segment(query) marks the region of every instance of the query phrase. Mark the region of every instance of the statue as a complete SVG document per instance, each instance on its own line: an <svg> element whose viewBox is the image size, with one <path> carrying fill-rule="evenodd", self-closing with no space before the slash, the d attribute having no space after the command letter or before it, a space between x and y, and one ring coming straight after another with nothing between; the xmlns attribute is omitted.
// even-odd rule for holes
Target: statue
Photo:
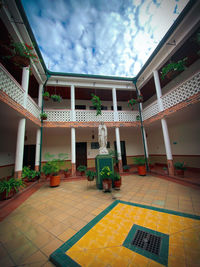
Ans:
<svg viewBox="0 0 200 267"><path fill-rule="evenodd" d="M101 122L98 129L98 138L100 149L99 147L99 152L100 156L102 154L108 154L108 151L106 147L107 147L107 128L105 124L103 123L105 122Z"/></svg>

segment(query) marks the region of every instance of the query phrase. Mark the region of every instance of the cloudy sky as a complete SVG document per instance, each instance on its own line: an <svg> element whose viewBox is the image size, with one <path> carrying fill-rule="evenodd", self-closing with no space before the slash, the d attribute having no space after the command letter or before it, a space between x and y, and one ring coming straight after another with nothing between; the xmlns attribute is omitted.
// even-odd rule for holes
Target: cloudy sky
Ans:
<svg viewBox="0 0 200 267"><path fill-rule="evenodd" d="M174 22L189 0L22 0L23 5L45 62L49 70L58 72L79 73L131 77L135 76L140 70L169 28Z"/></svg>

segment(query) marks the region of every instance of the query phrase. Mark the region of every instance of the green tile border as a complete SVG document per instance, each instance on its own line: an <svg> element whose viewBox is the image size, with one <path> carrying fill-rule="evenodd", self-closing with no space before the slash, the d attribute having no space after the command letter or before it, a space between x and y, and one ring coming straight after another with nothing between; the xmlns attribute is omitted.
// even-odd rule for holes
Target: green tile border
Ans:
<svg viewBox="0 0 200 267"><path fill-rule="evenodd" d="M135 252L153 260L157 262L167 266L168 262L169 241L169 235L163 233L147 228L134 224L130 231L129 231L128 235L123 244L123 246ZM134 235L137 230L141 230L157 236L162 238L160 250L160 255L158 256L142 249L131 244Z"/></svg>
<svg viewBox="0 0 200 267"><path fill-rule="evenodd" d="M171 210L160 208L144 205L120 200L116 200L98 215L79 231L72 237L68 240L60 247L56 250L50 255L50 261L51 261L57 266L67 266L71 267L80 266L79 264L74 261L68 256L64 253L68 250L80 239L94 226L105 216L116 206L120 203L123 204L139 207L143 208L157 211L179 216L186 217L193 219L195 219L200 220L200 216L189 214Z"/></svg>

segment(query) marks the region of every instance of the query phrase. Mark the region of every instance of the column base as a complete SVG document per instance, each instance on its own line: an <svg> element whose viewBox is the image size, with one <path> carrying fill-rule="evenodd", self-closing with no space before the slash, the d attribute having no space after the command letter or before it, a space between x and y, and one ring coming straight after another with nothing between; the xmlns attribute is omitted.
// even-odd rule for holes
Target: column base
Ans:
<svg viewBox="0 0 200 267"><path fill-rule="evenodd" d="M15 179L20 178L21 178L22 174L22 171L16 171L14 174L14 178L17 178Z"/></svg>
<svg viewBox="0 0 200 267"><path fill-rule="evenodd" d="M36 166L35 167L35 171L39 171L39 165L38 165Z"/></svg>
<svg viewBox="0 0 200 267"><path fill-rule="evenodd" d="M120 173L124 172L123 171L122 160L119 160L118 163L119 174Z"/></svg>
<svg viewBox="0 0 200 267"><path fill-rule="evenodd" d="M169 174L170 176L174 176L174 169L173 160L167 160Z"/></svg>
<svg viewBox="0 0 200 267"><path fill-rule="evenodd" d="M71 172L72 176L76 176L76 164L75 163L71 163Z"/></svg>

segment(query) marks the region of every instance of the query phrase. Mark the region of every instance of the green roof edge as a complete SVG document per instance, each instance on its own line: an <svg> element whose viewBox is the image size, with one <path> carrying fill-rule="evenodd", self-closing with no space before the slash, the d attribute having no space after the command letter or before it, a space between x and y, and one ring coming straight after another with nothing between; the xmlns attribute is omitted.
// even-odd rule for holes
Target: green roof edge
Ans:
<svg viewBox="0 0 200 267"><path fill-rule="evenodd" d="M165 43L166 41L171 35L182 21L185 16L190 10L197 1L198 0L190 0L182 11L178 17L169 29L162 39L159 43L155 50L154 51L143 66L142 68L136 76L136 81L138 78L143 72L146 68L151 62L155 56Z"/></svg>
<svg viewBox="0 0 200 267"><path fill-rule="evenodd" d="M17 6L24 21L24 22L29 34L32 41L35 45L35 48L39 56L42 60L42 62L41 63L45 71L46 75L55 76L66 76L73 77L92 78L101 79L118 80L131 81L135 84L137 82L138 78L143 72L153 59L159 50L161 49L165 42L170 36L181 22L185 16L190 10L192 7L197 1L198 0L190 0L181 13L167 32L158 45L154 51L148 59L142 68L136 76L131 78L115 76L107 76L101 75L85 74L71 73L53 72L47 69L46 65L45 64L41 53L29 22L22 4L20 0L15 0Z"/></svg>

